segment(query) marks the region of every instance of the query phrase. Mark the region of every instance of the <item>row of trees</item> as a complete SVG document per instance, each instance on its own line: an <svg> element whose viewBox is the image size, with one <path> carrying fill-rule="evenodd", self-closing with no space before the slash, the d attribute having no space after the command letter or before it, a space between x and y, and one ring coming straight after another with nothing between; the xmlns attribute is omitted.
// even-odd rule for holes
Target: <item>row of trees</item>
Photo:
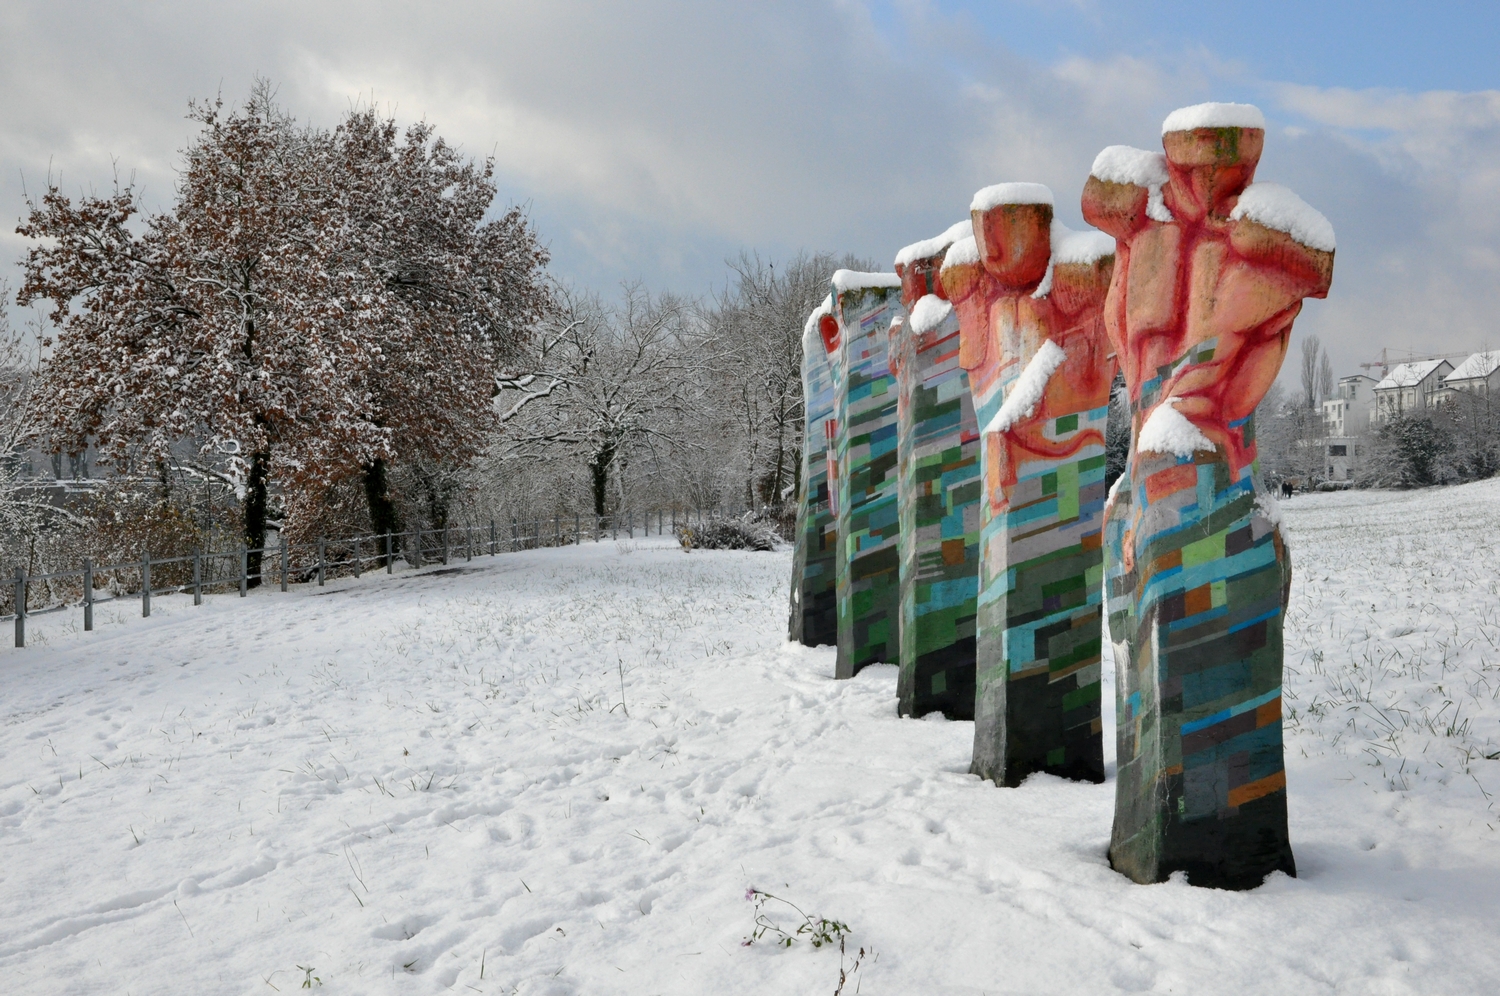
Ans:
<svg viewBox="0 0 1500 996"><path fill-rule="evenodd" d="M802 444L801 335L837 266L872 267L859 259L803 255L782 267L748 254L730 263L730 280L705 300L688 299L628 285L613 299L555 284L547 275L548 252L520 208L494 213L493 162L467 159L425 123L403 129L370 109L352 109L331 130L298 125L261 82L240 108L217 101L190 105L199 133L185 151L171 209L147 214L132 184L74 200L52 183L28 207L18 232L32 240L16 302L39 315L39 352L25 361L26 337L0 328L0 446L8 455L0 481L0 528L10 561L23 551L34 569L39 536L68 553L130 558L145 544L201 545L210 530L259 549L272 527L294 539L501 519L661 506L781 506L796 493ZM106 475L85 500L63 502L41 493L19 455L38 448L63 453L89 451ZM95 549L108 532L120 550Z"/></svg>

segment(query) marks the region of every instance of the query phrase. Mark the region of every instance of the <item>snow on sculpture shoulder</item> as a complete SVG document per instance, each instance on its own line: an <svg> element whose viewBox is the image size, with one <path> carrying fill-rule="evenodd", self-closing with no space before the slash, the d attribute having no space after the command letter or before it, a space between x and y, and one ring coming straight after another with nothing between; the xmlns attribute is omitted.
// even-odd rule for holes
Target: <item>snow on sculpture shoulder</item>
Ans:
<svg viewBox="0 0 1500 996"><path fill-rule="evenodd" d="M945 254L942 267L945 271L954 267L978 265L980 258L976 238L970 235L953 243Z"/></svg>
<svg viewBox="0 0 1500 996"><path fill-rule="evenodd" d="M1325 216L1302 200L1295 192L1280 184L1258 182L1250 184L1240 195L1236 205L1229 215L1231 220L1250 220L1269 228L1289 235L1303 245L1325 252L1336 251L1335 229Z"/></svg>
<svg viewBox="0 0 1500 996"><path fill-rule="evenodd" d="M922 297L911 310L909 324L912 334L920 335L939 327L953 312L952 304L934 294L927 294Z"/></svg>
<svg viewBox="0 0 1500 996"><path fill-rule="evenodd" d="M1148 191L1147 214L1151 220L1168 223L1174 220L1162 197L1162 189L1169 179L1165 154L1123 145L1108 146L1097 155L1091 169L1091 176L1105 182L1145 187Z"/></svg>
<svg viewBox="0 0 1500 996"><path fill-rule="evenodd" d="M961 239L972 236L972 223L968 218L951 226L941 235L905 246L897 254L894 261L897 267L904 267L918 260L936 256L949 246Z"/></svg>

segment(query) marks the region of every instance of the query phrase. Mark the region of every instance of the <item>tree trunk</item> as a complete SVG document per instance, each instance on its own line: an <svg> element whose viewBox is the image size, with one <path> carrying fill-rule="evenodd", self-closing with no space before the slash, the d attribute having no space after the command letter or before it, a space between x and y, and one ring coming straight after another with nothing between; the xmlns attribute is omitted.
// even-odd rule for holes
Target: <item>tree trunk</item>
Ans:
<svg viewBox="0 0 1500 996"><path fill-rule="evenodd" d="M252 454L250 470L246 484L246 496L244 510L244 542L249 551L247 569L250 576L248 583L249 587L258 587L261 583L262 549L265 543L268 500L268 485L270 452L263 450Z"/></svg>
<svg viewBox="0 0 1500 996"><path fill-rule="evenodd" d="M399 532L401 528L395 505L390 495L386 462L381 459L377 459L363 469L363 483L371 518L372 532L377 536ZM384 546L380 545L381 566L385 566Z"/></svg>
<svg viewBox="0 0 1500 996"><path fill-rule="evenodd" d="M614 444L607 444L594 454L589 463L592 482L592 489L595 515L602 517L605 513L609 472L613 460L615 449Z"/></svg>

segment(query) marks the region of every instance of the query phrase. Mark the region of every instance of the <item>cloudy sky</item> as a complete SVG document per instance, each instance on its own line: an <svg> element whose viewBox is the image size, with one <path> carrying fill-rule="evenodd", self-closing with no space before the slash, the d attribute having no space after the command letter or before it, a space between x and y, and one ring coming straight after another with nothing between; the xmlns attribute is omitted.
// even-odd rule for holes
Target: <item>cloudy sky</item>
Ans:
<svg viewBox="0 0 1500 996"><path fill-rule="evenodd" d="M1331 298L1307 305L1297 333L1319 333L1343 375L1384 348L1451 352L1500 343L1500 100L1494 55L1500 48L1500 5L1491 3L1299 2L1224 3L1123 0L683 2L390 3L6 2L0 11L0 264L14 285L23 244L10 223L51 173L68 193L108 190L115 174L136 179L152 209L170 204L177 153L191 138L187 100L217 94L242 100L257 74L275 81L283 104L302 121L331 125L350 104L374 102L403 121L426 119L472 155L496 157L503 201L528 204L563 279L607 291L625 279L699 295L724 280L724 258L747 248L778 259L802 249L848 250L888 262L898 248L962 218L973 190L1001 180L1037 180L1054 188L1063 220L1079 226L1078 196L1095 152L1109 143L1159 148L1159 123L1172 108L1209 99L1255 102L1270 123L1260 178L1288 183L1335 223L1339 248Z"/></svg>

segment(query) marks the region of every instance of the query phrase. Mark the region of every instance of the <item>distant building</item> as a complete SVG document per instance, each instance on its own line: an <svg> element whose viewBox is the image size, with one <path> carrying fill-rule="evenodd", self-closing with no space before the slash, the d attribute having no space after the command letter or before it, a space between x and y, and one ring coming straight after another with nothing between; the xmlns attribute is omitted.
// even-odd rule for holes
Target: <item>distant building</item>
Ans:
<svg viewBox="0 0 1500 996"><path fill-rule="evenodd" d="M1488 397L1500 393L1500 351L1477 352L1464 360L1451 372L1443 378L1441 391L1438 400L1444 400L1455 392L1462 390Z"/></svg>
<svg viewBox="0 0 1500 996"><path fill-rule="evenodd" d="M1400 415L1422 411L1432 407L1444 390L1443 379L1454 370L1453 365L1447 359L1432 359L1405 363L1396 366L1372 389L1375 399L1374 422L1383 423Z"/></svg>
<svg viewBox="0 0 1500 996"><path fill-rule="evenodd" d="M1345 376L1339 380L1334 396L1322 403L1322 409L1326 435L1339 437L1360 435L1367 429L1372 419L1375 401L1374 390L1378 382L1373 378L1363 375Z"/></svg>
<svg viewBox="0 0 1500 996"><path fill-rule="evenodd" d="M1338 382L1334 397L1324 401L1322 405L1325 438L1322 440L1326 479L1336 481L1350 480L1362 461L1365 443L1364 436L1374 416L1376 379L1363 375L1342 377Z"/></svg>

